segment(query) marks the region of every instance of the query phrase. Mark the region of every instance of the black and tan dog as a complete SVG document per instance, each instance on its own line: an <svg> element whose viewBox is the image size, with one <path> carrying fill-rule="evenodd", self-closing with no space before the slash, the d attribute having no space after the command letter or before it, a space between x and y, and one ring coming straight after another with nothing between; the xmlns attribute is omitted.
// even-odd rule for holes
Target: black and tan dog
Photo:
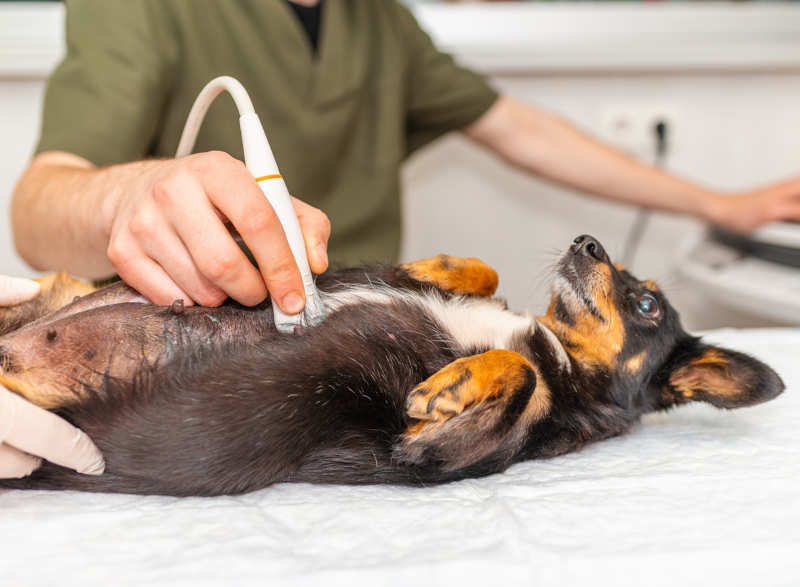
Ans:
<svg viewBox="0 0 800 587"><path fill-rule="evenodd" d="M677 314L653 282L641 282L611 262L595 238L577 237L558 264L548 314L537 318L512 312L492 296L497 284L496 272L478 260L440 257L403 266L338 270L318 278L329 315L324 324L293 336L276 333L269 305L247 309L232 303L217 309L149 306L124 285L111 286L67 303L80 285L63 276L51 280L38 300L6 311L0 346L3 368L0 383L41 406L57 411L89 434L107 458L106 473L98 477L83 476L47 463L27 479L1 481L0 486L182 495L208 495L247 492L278 482L431 484L498 472L519 461L562 454L626 431L642 414L698 400L729 409L775 398L784 388L775 371L747 355L705 344L682 329Z"/></svg>

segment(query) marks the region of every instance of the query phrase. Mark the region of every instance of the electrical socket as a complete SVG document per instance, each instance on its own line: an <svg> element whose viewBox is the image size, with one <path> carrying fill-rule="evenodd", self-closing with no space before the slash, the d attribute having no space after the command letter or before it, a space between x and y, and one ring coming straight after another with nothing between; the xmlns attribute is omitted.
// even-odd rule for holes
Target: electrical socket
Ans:
<svg viewBox="0 0 800 587"><path fill-rule="evenodd" d="M636 157L652 161L656 155L656 141L655 127L660 121L667 122L670 136L674 136L677 116L673 108L662 105L630 104L610 107L603 111L600 121L600 134L607 142Z"/></svg>

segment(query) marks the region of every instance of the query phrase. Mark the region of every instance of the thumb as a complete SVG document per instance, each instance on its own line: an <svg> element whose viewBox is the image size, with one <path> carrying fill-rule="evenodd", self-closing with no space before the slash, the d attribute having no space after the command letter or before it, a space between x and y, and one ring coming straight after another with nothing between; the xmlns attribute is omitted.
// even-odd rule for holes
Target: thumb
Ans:
<svg viewBox="0 0 800 587"><path fill-rule="evenodd" d="M0 439L3 443L31 455L43 458L55 464L70 468L80 473L95 475L103 474L105 463L101 453L86 434L59 417L27 401L20 396L0 386Z"/></svg>

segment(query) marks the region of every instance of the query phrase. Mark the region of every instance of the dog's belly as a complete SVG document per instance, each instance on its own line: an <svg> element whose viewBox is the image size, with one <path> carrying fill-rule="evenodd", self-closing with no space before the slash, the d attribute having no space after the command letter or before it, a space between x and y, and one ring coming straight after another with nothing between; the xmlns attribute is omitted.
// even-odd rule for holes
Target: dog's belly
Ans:
<svg viewBox="0 0 800 587"><path fill-rule="evenodd" d="M99 290L0 338L1 383L43 407L54 409L71 405L102 389L105 376L129 381L147 365L164 364L192 348L224 345L231 342L250 344L271 335L279 336L274 328L271 308L268 303L254 309L231 304L217 308L156 306L141 302L137 293L121 284ZM368 304L398 304L408 308L408 312L425 314L442 328L454 352L460 354L495 348L508 348L514 336L537 327L532 317L509 312L501 301L486 298L450 297L434 292L423 293L392 287L355 285L322 294L329 315L349 306Z"/></svg>
<svg viewBox="0 0 800 587"><path fill-rule="evenodd" d="M101 290L21 328L0 337L0 382L44 408L57 408L79 401L85 394L101 388L105 377L130 379L145 366L156 362L163 363L192 346L212 346L234 341L245 343L253 342L274 331L271 308L252 309L231 305L214 308L173 308L121 300L136 298L114 289Z"/></svg>

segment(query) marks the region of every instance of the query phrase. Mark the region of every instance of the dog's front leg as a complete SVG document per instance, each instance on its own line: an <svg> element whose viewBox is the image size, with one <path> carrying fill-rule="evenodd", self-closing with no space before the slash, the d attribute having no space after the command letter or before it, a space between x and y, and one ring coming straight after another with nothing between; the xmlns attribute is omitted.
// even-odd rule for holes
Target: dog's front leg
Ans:
<svg viewBox="0 0 800 587"><path fill-rule="evenodd" d="M492 350L484 353L459 359L449 364L412 390L407 399L406 406L410 424L396 450L399 460L415 464L438 463L444 471L454 471L472 464L494 453L503 453L505 459L520 447L531 425L547 416L551 405L549 389L535 366L519 353L507 350Z"/></svg>

